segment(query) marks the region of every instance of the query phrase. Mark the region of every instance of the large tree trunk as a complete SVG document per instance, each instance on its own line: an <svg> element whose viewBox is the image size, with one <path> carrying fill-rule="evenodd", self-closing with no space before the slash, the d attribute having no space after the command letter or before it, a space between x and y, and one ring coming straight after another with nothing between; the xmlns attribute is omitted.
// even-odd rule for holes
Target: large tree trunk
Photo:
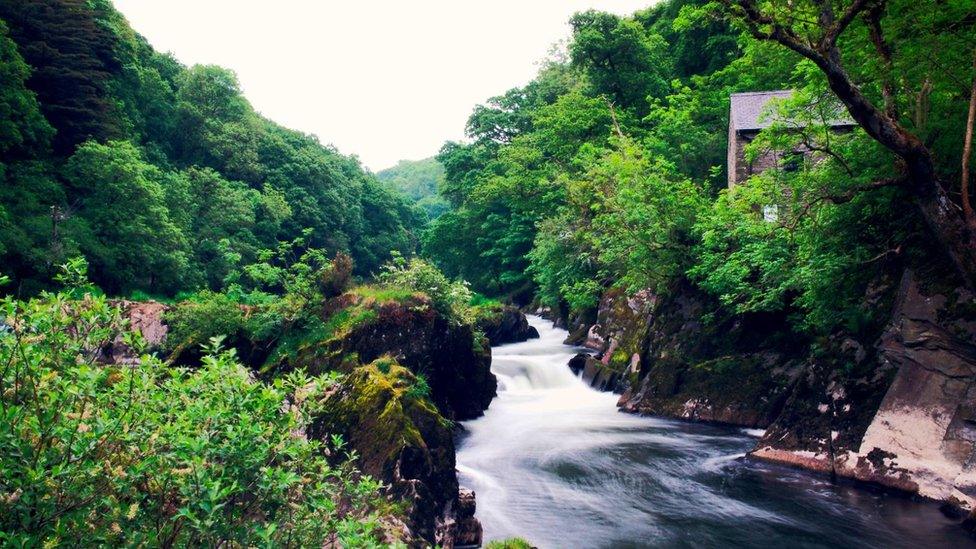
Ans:
<svg viewBox="0 0 976 549"><path fill-rule="evenodd" d="M942 248L950 258L967 285L973 287L976 280L976 240L939 180L931 153L920 139L907 131L897 122L874 106L851 81L839 62L839 53L834 49L829 55L812 59L826 74L830 87L845 106L852 117L869 135L901 158L904 163L911 189L917 206L930 229Z"/></svg>

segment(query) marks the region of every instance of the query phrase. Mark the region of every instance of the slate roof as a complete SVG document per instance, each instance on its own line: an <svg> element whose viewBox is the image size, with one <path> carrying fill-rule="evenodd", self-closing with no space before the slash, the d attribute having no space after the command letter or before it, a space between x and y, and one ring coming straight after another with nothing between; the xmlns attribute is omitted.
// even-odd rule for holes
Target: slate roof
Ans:
<svg viewBox="0 0 976 549"><path fill-rule="evenodd" d="M769 127L774 120L770 113L764 111L764 107L773 99L788 99L793 95L793 90L775 90L771 91L750 92L730 94L730 123L736 131L756 131ZM844 111L840 111L837 119L831 121L830 125L835 127L842 126L853 126L854 122L844 115Z"/></svg>

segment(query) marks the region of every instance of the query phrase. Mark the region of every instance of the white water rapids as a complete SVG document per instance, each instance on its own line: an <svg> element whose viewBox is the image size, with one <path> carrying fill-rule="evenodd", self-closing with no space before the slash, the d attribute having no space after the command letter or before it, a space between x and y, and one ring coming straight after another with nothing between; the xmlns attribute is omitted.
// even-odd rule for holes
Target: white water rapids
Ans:
<svg viewBox="0 0 976 549"><path fill-rule="evenodd" d="M566 363L579 350L561 343L567 334L540 318L530 316L530 323L540 331L540 339L493 348L492 370L499 379L499 394L483 417L463 424L468 432L459 439L458 462L461 484L477 491L477 516L484 526L486 541L519 536L542 548L643 547L945 547L972 543L957 525L940 514L937 507L852 486L831 484L823 477L742 458L756 441L741 430L623 414L616 410L617 395L594 391L572 374Z"/></svg>

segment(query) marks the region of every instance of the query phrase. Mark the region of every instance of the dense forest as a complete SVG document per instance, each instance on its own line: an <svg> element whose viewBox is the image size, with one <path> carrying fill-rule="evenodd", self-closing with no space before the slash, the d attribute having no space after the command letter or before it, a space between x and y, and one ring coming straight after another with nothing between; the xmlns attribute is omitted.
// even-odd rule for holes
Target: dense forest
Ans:
<svg viewBox="0 0 976 549"><path fill-rule="evenodd" d="M243 281L245 266L258 262L263 251L276 249L278 242L302 238L308 247L351 253L361 274L375 272L392 250L413 251L423 216L361 167L357 160L319 143L317 139L282 127L258 115L243 96L233 72L216 66L185 67L168 55L154 51L107 1L65 0L5 0L0 3L0 62L3 72L0 130L0 263L20 294L29 295L47 286L65 259L81 254L88 259L92 281L111 295L139 291L160 296L206 288L218 290Z"/></svg>
<svg viewBox="0 0 976 549"><path fill-rule="evenodd" d="M976 12L972 0L664 0L627 17L592 10L573 15L567 48L546 59L534 80L475 106L466 126L467 140L446 143L436 156L372 174L355 158L263 117L248 103L233 72L217 66L187 66L151 47L107 0L0 0L0 526L0 545L305 546L349 547L479 545L482 534L471 492L459 488L455 459L456 423L481 416L497 394L490 345L540 336L513 303L587 331L614 297L640 294L661 305L620 348L608 343L580 367L617 368L615 380L677 386L682 375L705 394L771 394L800 408L786 432L802 443L849 444L846 431L870 422L884 392L871 347L894 316L876 295L891 296L902 272L918 270L929 294L954 315L949 329L926 324L963 365L971 363L972 289L976 279L976 218L970 198L972 140L976 116ZM772 121L746 148L747 160L773 155L776 165L730 187L727 161L731 93L791 89L763 113ZM835 402L871 383L874 411L819 410L824 393ZM712 339L683 356L652 356L649 346L683 349L675 332ZM759 329L748 350L711 343L758 325ZM696 332L668 298L690 296ZM799 374L788 383L772 378L788 369ZM839 117L851 122L844 132L831 127Z"/></svg>
<svg viewBox="0 0 976 549"><path fill-rule="evenodd" d="M590 11L573 16L567 57L550 59L533 82L492 98L476 109L467 122L468 143L447 142L437 157L447 171L441 192L453 209L436 220L424 238L423 251L451 274L470 281L474 289L526 302L536 296L552 308L575 311L594 308L602 291L613 286L662 292L688 281L719 298L727 313L786 312L797 332L822 333L868 321L873 312L860 306L868 283L893 263L925 263L942 254L953 258L960 274L973 281L971 233L967 167L962 155L973 131L966 126L974 78L973 53L976 35L972 2L854 2L844 10L837 2L780 5L776 2L671 0L626 17ZM807 160L800 170L771 169L732 190L726 189L726 153L731 92L795 89L792 99L778 102L769 115L778 121L749 146L752 157L771 150L787 154L801 147L817 147L817 161ZM860 125L856 132L828 132L827 123L843 109ZM778 206L778 220L770 223L757 213L770 204ZM943 201L945 212L934 211L933 201Z"/></svg>
<svg viewBox="0 0 976 549"><path fill-rule="evenodd" d="M444 168L434 157L417 161L401 161L396 166L381 171L376 174L379 180L389 185L410 199L427 214L428 219L435 219L448 209L448 204L439 194L439 189L443 186L444 174Z"/></svg>

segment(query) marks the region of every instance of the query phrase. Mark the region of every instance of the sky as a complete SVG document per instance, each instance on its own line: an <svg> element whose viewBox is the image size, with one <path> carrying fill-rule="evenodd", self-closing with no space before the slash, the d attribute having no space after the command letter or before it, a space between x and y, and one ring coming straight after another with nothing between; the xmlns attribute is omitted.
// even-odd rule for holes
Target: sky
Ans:
<svg viewBox="0 0 976 549"><path fill-rule="evenodd" d="M553 45L569 36L568 19L574 12L593 8L625 15L650 5L654 0L360 0L340 2L329 0L114 0L115 5L157 50L168 51L185 64L217 64L236 71L246 97L262 115L290 128L317 135L322 142L334 144L343 154L356 154L368 168L378 172L402 159L417 160L434 155L446 140L462 140L465 121L475 105L531 80Z"/></svg>

